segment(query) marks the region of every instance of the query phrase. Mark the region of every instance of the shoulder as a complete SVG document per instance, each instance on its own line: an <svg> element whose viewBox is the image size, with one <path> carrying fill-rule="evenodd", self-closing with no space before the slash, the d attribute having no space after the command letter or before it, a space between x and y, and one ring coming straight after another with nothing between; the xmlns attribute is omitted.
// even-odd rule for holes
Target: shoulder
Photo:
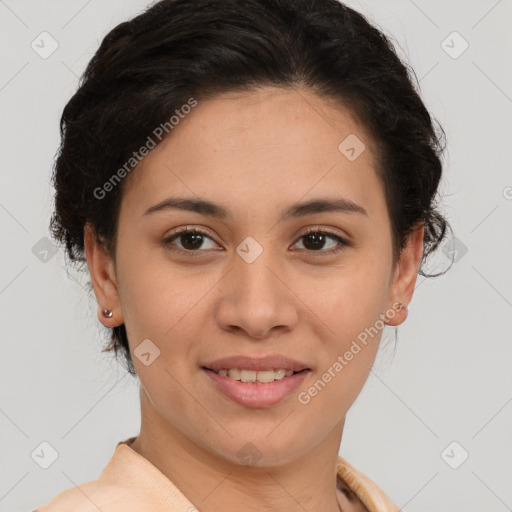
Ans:
<svg viewBox="0 0 512 512"><path fill-rule="evenodd" d="M118 498L122 495L127 498L130 493L130 489L122 489L116 485L99 485L97 480L85 483L66 490L60 493L49 502L39 507L31 512L98 512L99 509L105 512L125 512L126 508L126 500L124 506L119 507L120 503Z"/></svg>
<svg viewBox="0 0 512 512"><path fill-rule="evenodd" d="M101 510L105 512L126 512L126 504L131 504L141 496L136 485L131 485L126 473L127 469L130 465L129 450L124 446L135 438L131 438L118 443L110 460L98 478L65 490L56 496L50 501L31 512L97 512Z"/></svg>

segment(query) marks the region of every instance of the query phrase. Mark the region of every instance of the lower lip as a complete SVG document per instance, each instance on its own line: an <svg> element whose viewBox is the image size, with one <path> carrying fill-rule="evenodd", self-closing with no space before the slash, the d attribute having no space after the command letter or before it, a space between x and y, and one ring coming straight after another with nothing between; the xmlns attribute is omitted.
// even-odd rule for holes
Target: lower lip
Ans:
<svg viewBox="0 0 512 512"><path fill-rule="evenodd" d="M202 369L214 383L220 391L237 403L244 406L254 408L262 408L271 406L276 404L291 394L304 380L309 372L309 370L302 371L287 377L268 383L244 383L226 376L222 376L211 370L204 368Z"/></svg>

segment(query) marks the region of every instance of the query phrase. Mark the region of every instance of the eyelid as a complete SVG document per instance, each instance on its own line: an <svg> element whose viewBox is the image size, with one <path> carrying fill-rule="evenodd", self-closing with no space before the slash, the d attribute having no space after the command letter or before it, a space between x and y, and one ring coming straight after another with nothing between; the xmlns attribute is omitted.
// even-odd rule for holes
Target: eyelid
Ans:
<svg viewBox="0 0 512 512"><path fill-rule="evenodd" d="M336 228L332 228L324 226L319 225L311 226L305 229L307 230L301 232L300 237L313 233L317 233L318 232L331 235L342 239L348 243L350 243L350 237L343 233L336 231Z"/></svg>
<svg viewBox="0 0 512 512"><path fill-rule="evenodd" d="M167 239L171 237L183 234L189 232L199 232L200 234L204 234L215 240L215 235L212 231L205 227L200 225L184 225L186 226L181 226L170 231L165 237Z"/></svg>

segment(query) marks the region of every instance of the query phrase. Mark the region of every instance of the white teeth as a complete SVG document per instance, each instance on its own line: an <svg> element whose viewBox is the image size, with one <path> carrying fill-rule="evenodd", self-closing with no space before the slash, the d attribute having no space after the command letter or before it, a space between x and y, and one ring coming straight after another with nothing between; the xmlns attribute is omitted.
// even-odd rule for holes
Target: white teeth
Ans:
<svg viewBox="0 0 512 512"><path fill-rule="evenodd" d="M257 376L260 372L245 370L241 370L239 373L240 380L243 382L256 382L257 378ZM229 370L228 375L229 376L232 370Z"/></svg>
<svg viewBox="0 0 512 512"><path fill-rule="evenodd" d="M274 370L270 370L266 371L258 371L256 377L257 382L268 383L272 382L277 379L276 378L276 374Z"/></svg>
<svg viewBox="0 0 512 512"><path fill-rule="evenodd" d="M227 373L227 376L236 380L241 380L240 374L240 370L234 369L229 369Z"/></svg>
<svg viewBox="0 0 512 512"><path fill-rule="evenodd" d="M276 375L276 379L281 379L285 377L285 376L289 376L293 374L293 370L289 370L279 369L280 370L275 370Z"/></svg>
<svg viewBox="0 0 512 512"><path fill-rule="evenodd" d="M220 369L217 373L222 376L227 376L233 379L248 383L252 383L256 382L263 383L270 383L276 380L284 379L284 377L293 375L293 370L278 369L272 370L257 371L234 369Z"/></svg>

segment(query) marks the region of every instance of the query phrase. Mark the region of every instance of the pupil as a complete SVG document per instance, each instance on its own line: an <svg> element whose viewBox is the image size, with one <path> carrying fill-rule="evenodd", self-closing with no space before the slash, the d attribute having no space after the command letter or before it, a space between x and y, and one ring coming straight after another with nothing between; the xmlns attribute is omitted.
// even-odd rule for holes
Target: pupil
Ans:
<svg viewBox="0 0 512 512"><path fill-rule="evenodd" d="M323 246L325 242L325 235L320 233L313 233L306 236L306 240L313 240L313 244L308 244L307 242L303 243L306 248L321 249ZM308 245L312 246L314 247L308 247Z"/></svg>
<svg viewBox="0 0 512 512"><path fill-rule="evenodd" d="M181 235L181 240L183 247L190 250L200 248L202 244L202 236L201 234L193 233L188 233ZM183 240L188 240L192 239L193 240L191 244L187 242L183 244Z"/></svg>

